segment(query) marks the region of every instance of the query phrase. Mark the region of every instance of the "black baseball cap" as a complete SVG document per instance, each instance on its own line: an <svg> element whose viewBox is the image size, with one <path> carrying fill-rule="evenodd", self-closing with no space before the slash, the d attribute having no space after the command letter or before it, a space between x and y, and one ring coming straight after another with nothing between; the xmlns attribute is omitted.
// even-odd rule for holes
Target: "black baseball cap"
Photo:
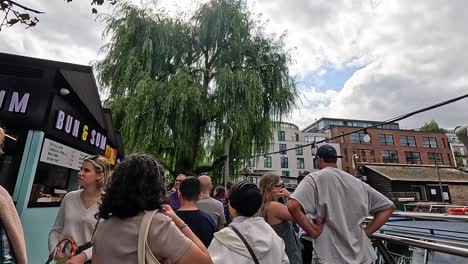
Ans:
<svg viewBox="0 0 468 264"><path fill-rule="evenodd" d="M338 156L336 150L332 145L326 144L319 147L316 153L315 159L318 157L325 159L342 158L342 156Z"/></svg>
<svg viewBox="0 0 468 264"><path fill-rule="evenodd" d="M241 216L251 217L257 213L261 206L262 201L262 197L261 193L259 189L255 184L245 181L241 181L241 182L234 184L231 189L229 196L229 202L232 208L236 209Z"/></svg>

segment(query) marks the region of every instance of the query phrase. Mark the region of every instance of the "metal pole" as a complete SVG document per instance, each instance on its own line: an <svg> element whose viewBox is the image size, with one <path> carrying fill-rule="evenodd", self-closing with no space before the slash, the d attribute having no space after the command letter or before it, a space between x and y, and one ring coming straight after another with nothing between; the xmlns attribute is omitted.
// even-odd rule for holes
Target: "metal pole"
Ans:
<svg viewBox="0 0 468 264"><path fill-rule="evenodd" d="M227 183L229 179L230 168L229 163L230 160L229 155L229 151L230 145L233 135L233 129L227 124L223 124L226 125L228 127L229 131L229 135L225 142L224 146L224 150L225 160L226 158L224 165L224 187L227 188Z"/></svg>
<svg viewBox="0 0 468 264"><path fill-rule="evenodd" d="M437 164L437 160L435 160L437 170L439 185L441 193L442 201L442 202L445 206L445 202L443 189L442 185L440 172L438 162Z"/></svg>

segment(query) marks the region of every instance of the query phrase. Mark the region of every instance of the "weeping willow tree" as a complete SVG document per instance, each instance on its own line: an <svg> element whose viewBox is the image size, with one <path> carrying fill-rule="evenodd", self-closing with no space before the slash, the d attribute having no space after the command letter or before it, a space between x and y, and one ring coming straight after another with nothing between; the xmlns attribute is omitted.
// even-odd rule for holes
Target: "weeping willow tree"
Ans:
<svg viewBox="0 0 468 264"><path fill-rule="evenodd" d="M190 173L208 169L215 173L221 171L224 140L227 136L226 124L232 127L235 133L230 152L232 157L241 157L268 150L275 122L280 120L294 108L297 95L295 84L289 73L290 56L284 45L284 35L278 38L265 34L259 21L253 19L252 14L236 0L213 0L200 6L189 19L171 16L162 11L155 12L126 4L120 5L115 17L107 21L106 33L110 41L105 47L107 56L98 63L99 81L109 95L106 104L112 109L116 127L120 129L127 153L144 152L153 154L163 161L168 169L174 173ZM239 166L240 159L230 161L233 170Z"/></svg>

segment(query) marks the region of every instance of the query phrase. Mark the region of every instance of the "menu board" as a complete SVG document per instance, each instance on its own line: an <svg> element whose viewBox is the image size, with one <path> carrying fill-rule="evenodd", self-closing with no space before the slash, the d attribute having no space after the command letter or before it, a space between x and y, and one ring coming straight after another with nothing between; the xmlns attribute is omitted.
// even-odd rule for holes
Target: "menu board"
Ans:
<svg viewBox="0 0 468 264"><path fill-rule="evenodd" d="M72 148L65 145L51 140L46 138L44 141L42 150L40 158L40 161L51 164L76 170L80 170L83 161L89 154L82 152Z"/></svg>

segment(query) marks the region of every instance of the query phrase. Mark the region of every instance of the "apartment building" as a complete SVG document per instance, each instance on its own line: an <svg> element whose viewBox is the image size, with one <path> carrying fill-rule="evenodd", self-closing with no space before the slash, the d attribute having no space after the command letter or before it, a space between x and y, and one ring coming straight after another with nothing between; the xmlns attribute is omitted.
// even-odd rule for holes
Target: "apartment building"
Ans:
<svg viewBox="0 0 468 264"><path fill-rule="evenodd" d="M325 140L331 137L329 133L309 133L300 131L298 126L290 123L283 122L279 124L274 132L271 145L269 152L283 151L279 153L252 158L247 162L246 166L253 175L258 175L253 179L247 179L256 183L259 175L268 172L274 173L284 177L283 181L287 184L291 181L291 185L295 182L295 178L301 173L305 171L311 172L318 169L316 164L314 164L314 160L316 149L322 144L319 144L313 148L311 146L301 147L310 143ZM337 150L338 155L341 155L341 151L340 144L330 142ZM337 167L342 168L341 163L339 159ZM285 150L297 147L299 149L287 151Z"/></svg>
<svg viewBox="0 0 468 264"><path fill-rule="evenodd" d="M405 164L428 165L439 165L454 166L452 151L446 134L437 132L426 132L411 130L405 130L399 129L399 123L393 123L373 128L368 127L378 125L380 121L357 120L330 118L322 118L309 126L303 131L308 132L330 133L331 138L340 137L332 141L340 146L343 156L342 163L343 169L352 175L356 175L356 170L353 166L353 155L357 162L372 163L390 163ZM360 128L367 128L366 133L363 131L344 136Z"/></svg>

